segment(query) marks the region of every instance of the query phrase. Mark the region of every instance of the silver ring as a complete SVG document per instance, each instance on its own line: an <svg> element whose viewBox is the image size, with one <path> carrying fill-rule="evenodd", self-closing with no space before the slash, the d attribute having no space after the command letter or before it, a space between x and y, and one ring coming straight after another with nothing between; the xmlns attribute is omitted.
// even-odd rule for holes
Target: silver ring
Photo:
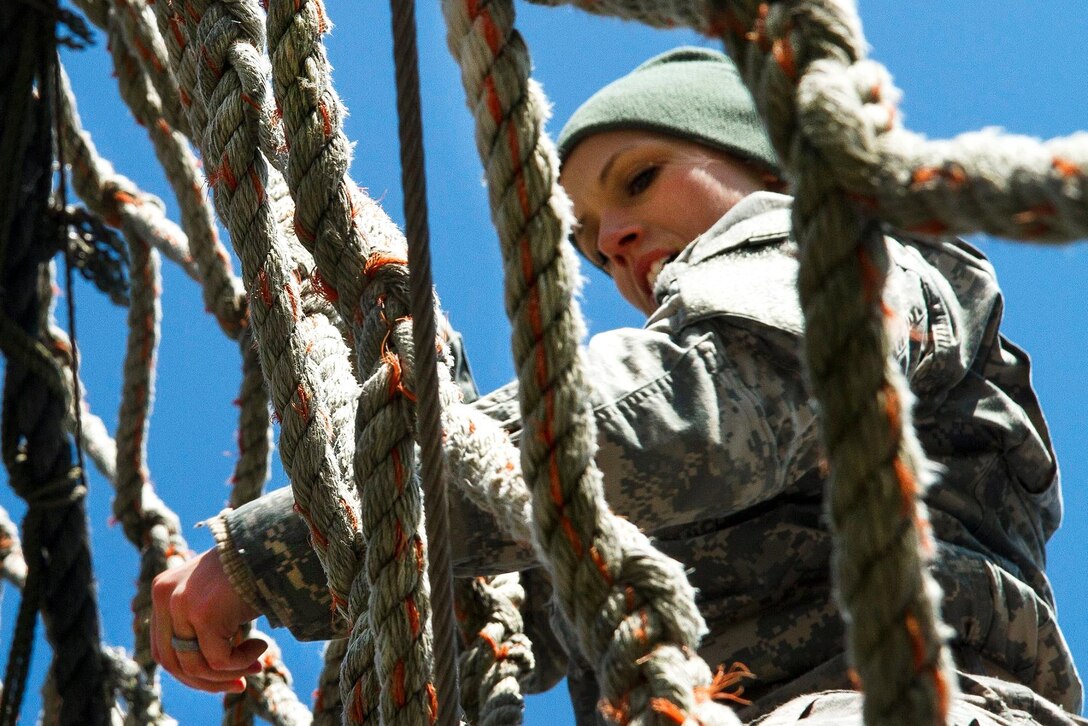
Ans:
<svg viewBox="0 0 1088 726"><path fill-rule="evenodd" d="M176 636L171 636L171 644L176 652L201 652L199 641L195 638L190 639L186 638L180 638Z"/></svg>

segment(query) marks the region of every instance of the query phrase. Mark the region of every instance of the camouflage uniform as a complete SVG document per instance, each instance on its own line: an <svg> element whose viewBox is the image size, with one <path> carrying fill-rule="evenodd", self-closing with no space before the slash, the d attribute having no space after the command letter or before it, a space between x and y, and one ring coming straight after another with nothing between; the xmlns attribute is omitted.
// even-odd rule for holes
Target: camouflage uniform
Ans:
<svg viewBox="0 0 1088 726"><path fill-rule="evenodd" d="M761 191L744 199L663 270L654 288L661 305L642 329L622 329L595 336L587 346L603 473L611 506L653 535L657 547L688 566L710 633L700 651L709 663L743 661L758 678L744 692L754 703L739 715L768 724L859 720L856 695L832 690L848 688L841 621L829 580L830 543L821 500L823 484L814 407L805 389L799 356L802 321L795 291L796 245L790 238L789 197ZM920 440L944 474L926 495L939 544L932 570L944 591L943 617L956 633L952 643L965 694L955 723L1023 723L1023 711L1042 724L1069 724L1082 707L1082 686L1054 615L1054 601L1044 569L1046 541L1060 522L1061 502L1057 468L1044 419L1030 384L1028 357L998 333L1003 304L991 264L962 241L889 241L891 267L886 296L897 315L888 323L896 353L918 399L914 416ZM282 493L223 515L220 548L235 585L258 609L302 638L328 637L332 630L322 574L306 544L306 530L290 512L290 498ZM532 566L528 549L502 539L492 519L453 496L454 565L462 575ZM591 723L596 694L591 675L575 651L571 658L571 686L580 723ZM516 390L508 385L475 404L515 432L518 426Z"/></svg>

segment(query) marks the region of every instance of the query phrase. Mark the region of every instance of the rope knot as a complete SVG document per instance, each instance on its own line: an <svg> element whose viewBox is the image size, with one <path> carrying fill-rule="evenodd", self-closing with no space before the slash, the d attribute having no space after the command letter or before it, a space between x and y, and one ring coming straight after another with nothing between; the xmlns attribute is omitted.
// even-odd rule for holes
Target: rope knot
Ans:
<svg viewBox="0 0 1088 726"><path fill-rule="evenodd" d="M29 470L29 463L26 451L19 451L10 467L10 485L19 496L27 502L29 508L35 510L60 509L71 505L83 499L88 489L82 484L83 472L79 466L71 466L68 471L50 480L40 483L35 482Z"/></svg>

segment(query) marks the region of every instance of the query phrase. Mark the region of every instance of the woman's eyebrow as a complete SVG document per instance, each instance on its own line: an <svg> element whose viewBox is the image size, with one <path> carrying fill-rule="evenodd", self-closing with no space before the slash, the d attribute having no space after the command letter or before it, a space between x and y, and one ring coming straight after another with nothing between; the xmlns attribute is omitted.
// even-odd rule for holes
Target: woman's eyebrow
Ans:
<svg viewBox="0 0 1088 726"><path fill-rule="evenodd" d="M598 176L598 184L602 186L604 185L609 174L617 159L630 149L637 145L635 144L629 144L618 149L607 159Z"/></svg>

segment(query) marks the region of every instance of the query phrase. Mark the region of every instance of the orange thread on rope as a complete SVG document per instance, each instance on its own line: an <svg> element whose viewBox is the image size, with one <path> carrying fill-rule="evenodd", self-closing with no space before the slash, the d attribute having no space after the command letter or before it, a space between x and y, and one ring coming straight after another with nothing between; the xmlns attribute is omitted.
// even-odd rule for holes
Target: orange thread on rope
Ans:
<svg viewBox="0 0 1088 726"><path fill-rule="evenodd" d="M303 421L308 421L310 414L310 396L301 382L297 387L296 392L298 403L292 400L291 407Z"/></svg>
<svg viewBox="0 0 1088 726"><path fill-rule="evenodd" d="M412 636L417 638L421 632L419 611L413 599L410 595L405 601L405 607Z"/></svg>
<svg viewBox="0 0 1088 726"><path fill-rule="evenodd" d="M935 167L920 167L912 173L911 183L912 189L929 183L941 177L941 170Z"/></svg>
<svg viewBox="0 0 1088 726"><path fill-rule="evenodd" d="M353 509L344 497L340 495L339 500L342 507L347 515L354 530L359 530L359 523Z"/></svg>
<svg viewBox="0 0 1088 726"><path fill-rule="evenodd" d="M706 686L699 686L694 689L694 695L698 703L706 700L719 701L729 701L744 705L751 705L751 701L742 697L745 687L739 684L742 679L756 678L743 663L735 662L727 669L720 664L710 684Z"/></svg>
<svg viewBox="0 0 1088 726"><path fill-rule="evenodd" d="M597 705L597 709L606 720L614 722L620 726L628 726L630 721L629 708L629 693L624 693L619 699L618 703L610 702L602 698Z"/></svg>
<svg viewBox="0 0 1088 726"><path fill-rule="evenodd" d="M484 641L490 648L495 659L502 660L506 658L509 653L509 649L506 644L500 645L495 641L493 637L484 630L481 630L477 633L477 637Z"/></svg>
<svg viewBox="0 0 1088 726"><path fill-rule="evenodd" d="M921 672L926 667L926 655L924 638L920 624L914 614L908 612L904 617L904 623L910 642L914 667L917 672Z"/></svg>
<svg viewBox="0 0 1088 726"><path fill-rule="evenodd" d="M311 695L313 702L313 711L319 713L324 710L324 703L323 690L320 688L315 688Z"/></svg>
<svg viewBox="0 0 1088 726"><path fill-rule="evenodd" d="M783 37L777 38L773 41L772 48L772 53L775 60L787 78L795 82L797 79L797 70L792 45L789 39L789 35L792 30L792 23L786 27Z"/></svg>
<svg viewBox="0 0 1088 726"><path fill-rule="evenodd" d="M141 200L137 197L129 193L119 190L118 190L113 193L113 200L119 204L124 204L136 206L141 206Z"/></svg>
<svg viewBox="0 0 1088 726"><path fill-rule="evenodd" d="M910 469L901 457L896 456L893 461L893 465L901 496L901 513L904 517L910 515L914 509L914 500L917 494L917 490L916 481Z"/></svg>
<svg viewBox="0 0 1088 726"><path fill-rule="evenodd" d="M403 660L398 660L394 667L392 677L391 691L394 701L398 708L402 708L406 705L407 699L405 684L405 666Z"/></svg>
<svg viewBox="0 0 1088 726"><path fill-rule="evenodd" d="M315 267L309 275L314 287L322 297L331 303L335 303L338 299L338 291L321 275L319 270Z"/></svg>
<svg viewBox="0 0 1088 726"><path fill-rule="evenodd" d="M248 94L243 92L240 95L241 100L247 105L248 105L260 112L262 110L259 104Z"/></svg>
<svg viewBox="0 0 1088 726"><path fill-rule="evenodd" d="M430 723L433 724L436 722L438 714L438 702L436 690L433 684L429 682L425 684L425 689L427 693L428 703L428 714Z"/></svg>
<svg viewBox="0 0 1088 726"><path fill-rule="evenodd" d="M273 303L273 297L271 292L267 270L262 266L258 271L256 277L257 289L261 299L266 307L271 307Z"/></svg>
<svg viewBox="0 0 1088 726"><path fill-rule="evenodd" d="M1056 170L1061 176L1068 178L1076 177L1081 175L1081 171L1079 165L1065 158L1055 156L1052 160L1052 168Z"/></svg>
<svg viewBox="0 0 1088 726"><path fill-rule="evenodd" d="M323 128L323 135L326 140L332 135L332 124L328 108L324 102L320 102L318 105L318 110L322 118Z"/></svg>
<svg viewBox="0 0 1088 726"><path fill-rule="evenodd" d="M293 220L293 226L296 234L302 241L313 243L316 239L314 234L304 227L299 217L299 210L296 208Z"/></svg>
<svg viewBox="0 0 1088 726"><path fill-rule="evenodd" d="M847 672L847 677L855 691L863 691L863 683L859 674L855 668L849 668Z"/></svg>
<svg viewBox="0 0 1088 726"><path fill-rule="evenodd" d="M165 135L168 135L172 133L172 130L168 123L163 118L159 118L155 124L158 130Z"/></svg>
<svg viewBox="0 0 1088 726"><path fill-rule="evenodd" d="M394 468L394 472L395 482L397 486L398 492L403 490L403 483L404 475L403 466L398 449L394 448L390 453Z"/></svg>
<svg viewBox="0 0 1088 726"><path fill-rule="evenodd" d="M184 6L186 12L190 18L195 24L199 24L201 17L196 11L192 4L187 0L185 1Z"/></svg>
<svg viewBox="0 0 1088 726"><path fill-rule="evenodd" d="M186 39L181 29L182 24L184 22L180 14L175 13L170 15L168 19L170 24L171 30L178 48L182 50L186 47L187 43ZM182 89L181 92L187 99L187 95ZM182 102L188 105L188 101Z"/></svg>
<svg viewBox="0 0 1088 726"><path fill-rule="evenodd" d="M1026 209L1013 215L1013 221L1018 224L1023 225L1027 225L1036 222L1045 217L1050 217L1057 213L1057 209L1054 204L1047 202L1042 202Z"/></svg>
<svg viewBox="0 0 1088 726"><path fill-rule="evenodd" d="M363 723L365 720L365 703L362 692L362 681L358 679L352 688L352 697L350 706L351 716L356 723Z"/></svg>
<svg viewBox="0 0 1088 726"><path fill-rule="evenodd" d="M394 546L393 555L394 559L400 559L407 545L407 540L399 520L394 520Z"/></svg>
<svg viewBox="0 0 1088 726"><path fill-rule="evenodd" d="M634 637L644 644L648 643L648 636L647 632L648 622L648 618L645 608L638 611L639 620L639 624L633 633Z"/></svg>
<svg viewBox="0 0 1088 726"><path fill-rule="evenodd" d="M771 46L766 31L767 20L769 13L769 7L768 3L762 3L758 6L757 15L752 30L748 31L745 35L746 40L756 44L762 51L767 52Z"/></svg>
<svg viewBox="0 0 1088 726"><path fill-rule="evenodd" d="M613 584L613 578L602 555L600 553L596 545L591 545L589 549L591 558L601 575L603 580L610 586Z"/></svg>
<svg viewBox="0 0 1088 726"><path fill-rule="evenodd" d="M859 265L861 269L862 286L865 301L869 303L879 302L882 314L886 318L894 317L894 312L881 297L883 285L883 276L881 272L871 260L865 249L859 247L858 252Z"/></svg>
<svg viewBox="0 0 1088 726"><path fill-rule="evenodd" d="M312 537L324 550L328 545L328 539L316 529L311 518L309 511L304 509L297 501L292 506L293 510L302 517L308 526Z"/></svg>
<svg viewBox="0 0 1088 726"><path fill-rule="evenodd" d="M414 540L414 545L417 573L423 573L426 565L426 557L423 540L417 537Z"/></svg>
<svg viewBox="0 0 1088 726"><path fill-rule="evenodd" d="M211 58L207 51L207 47L201 47L200 51L201 59L206 67L211 71L216 79L220 78L222 74L220 69Z"/></svg>
<svg viewBox="0 0 1088 726"><path fill-rule="evenodd" d="M283 289L288 299L293 320L297 321L299 318L299 309L298 304L299 302L295 286L288 282L283 283Z"/></svg>
<svg viewBox="0 0 1088 726"><path fill-rule="evenodd" d="M375 274L383 267L390 264L397 265L407 265L407 260L399 257L378 252L368 257L364 265L363 272L367 277L372 279Z"/></svg>
<svg viewBox="0 0 1088 726"><path fill-rule="evenodd" d="M263 204L265 199L265 191L255 167L251 166L249 170L249 176L255 192L257 196L258 205Z"/></svg>
<svg viewBox="0 0 1088 726"><path fill-rule="evenodd" d="M237 181L230 167L230 160L225 152L218 168L219 177L225 181L232 192L236 190L237 186Z"/></svg>
<svg viewBox="0 0 1088 726"><path fill-rule="evenodd" d="M566 536L575 555L580 558L584 551L582 542L571 520L561 511L560 516L560 520L562 528Z"/></svg>
<svg viewBox="0 0 1088 726"><path fill-rule="evenodd" d="M650 706L652 710L677 726L684 724L688 717L687 713L682 709L671 701L662 697L655 697L650 700Z"/></svg>

